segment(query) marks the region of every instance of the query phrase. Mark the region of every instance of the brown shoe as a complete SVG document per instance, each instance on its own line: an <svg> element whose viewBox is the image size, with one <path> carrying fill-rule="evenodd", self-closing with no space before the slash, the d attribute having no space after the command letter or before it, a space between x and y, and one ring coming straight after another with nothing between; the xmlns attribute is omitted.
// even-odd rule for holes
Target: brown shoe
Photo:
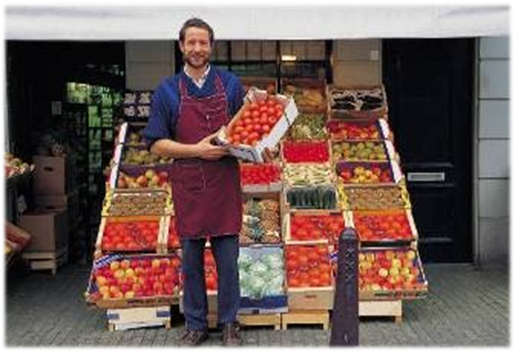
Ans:
<svg viewBox="0 0 515 352"><path fill-rule="evenodd" d="M224 346L241 346L243 343L239 330L240 330L239 325L238 323L227 323L223 325L222 336L222 341Z"/></svg>
<svg viewBox="0 0 515 352"><path fill-rule="evenodd" d="M208 331L206 330L185 330L184 334L180 337L178 344L180 346L197 346L201 344L208 339L209 335Z"/></svg>

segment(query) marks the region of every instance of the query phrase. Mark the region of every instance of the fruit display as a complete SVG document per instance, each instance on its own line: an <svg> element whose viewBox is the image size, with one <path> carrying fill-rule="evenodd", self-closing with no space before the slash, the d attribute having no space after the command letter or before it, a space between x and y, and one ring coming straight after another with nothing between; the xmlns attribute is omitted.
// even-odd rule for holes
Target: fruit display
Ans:
<svg viewBox="0 0 515 352"><path fill-rule="evenodd" d="M101 239L100 248L103 252L124 251L136 252L139 251L156 251L160 228L159 218L151 221L117 221L117 219L105 218L105 225L101 234Z"/></svg>
<svg viewBox="0 0 515 352"><path fill-rule="evenodd" d="M283 249L279 247L266 247L260 248L244 247L240 251L238 262L240 285L240 293L242 297L248 297L254 299L260 299L267 296L273 296L285 294L284 258Z"/></svg>
<svg viewBox="0 0 515 352"><path fill-rule="evenodd" d="M292 209L337 209L338 205L336 191L333 185L322 185L324 186L310 187L293 187L286 190L287 201Z"/></svg>
<svg viewBox="0 0 515 352"><path fill-rule="evenodd" d="M152 153L147 149L132 147L126 147L124 149L121 164L124 165L144 165L149 166L161 164L166 164L170 162L171 158L164 157L160 157Z"/></svg>
<svg viewBox="0 0 515 352"><path fill-rule="evenodd" d="M407 212L402 210L390 210L388 211L356 211L352 213L353 217L354 226L356 229L361 242L403 241L413 241L416 230L414 231Z"/></svg>
<svg viewBox="0 0 515 352"><path fill-rule="evenodd" d="M153 169L146 169L139 172L136 170L131 172L132 176L125 172L120 171L116 182L117 188L125 189L129 188L165 188L170 186L170 177L169 172L165 171L161 171L157 172Z"/></svg>
<svg viewBox="0 0 515 352"><path fill-rule="evenodd" d="M393 249L381 250L363 250L358 254L359 280L359 289L361 292L378 291L427 291L427 284L416 251L412 249L401 249L397 250Z"/></svg>
<svg viewBox="0 0 515 352"><path fill-rule="evenodd" d="M241 163L240 165L241 183L243 186L248 185L267 185L280 182L281 174L281 170L278 164L255 164Z"/></svg>
<svg viewBox="0 0 515 352"><path fill-rule="evenodd" d="M286 184L291 187L311 186L326 185L331 185L334 179L333 174L328 164L286 164L283 168L283 174Z"/></svg>
<svg viewBox="0 0 515 352"><path fill-rule="evenodd" d="M265 137L269 134L276 124L284 114L284 106L273 96L269 96L266 100L251 103L244 106L242 111L240 111L239 116L232 127L228 132L227 141L233 145L241 145L254 146Z"/></svg>
<svg viewBox="0 0 515 352"><path fill-rule="evenodd" d="M170 255L157 255L119 256L115 255L102 257L96 263L100 263L94 266L90 279L90 283L87 295L89 300L95 302L101 300L115 300L145 298L150 298L163 296L172 297L177 297L179 290L180 281L179 272L180 274L181 260L176 254Z"/></svg>
<svg viewBox="0 0 515 352"><path fill-rule="evenodd" d="M295 141L302 140L325 140L328 135L327 130L325 126L325 118L323 114L314 114L300 113L297 117L294 123L290 128L288 132L288 139Z"/></svg>
<svg viewBox="0 0 515 352"><path fill-rule="evenodd" d="M170 217L168 228L167 239L167 248L170 249L176 249L181 247L181 245L179 237L176 228L176 222L175 217Z"/></svg>
<svg viewBox="0 0 515 352"><path fill-rule="evenodd" d="M218 285L218 277L217 273L215 260L211 248L206 248L204 252L204 268L206 284L206 289L209 291L217 291Z"/></svg>
<svg viewBox="0 0 515 352"><path fill-rule="evenodd" d="M337 173L345 185L346 184L376 184L393 183L394 181L393 173L389 163L339 163L337 166Z"/></svg>
<svg viewBox="0 0 515 352"><path fill-rule="evenodd" d="M244 203L243 208L243 220L242 229L240 235L240 242L245 243L277 243L281 241L281 218L279 201L272 199L253 199L251 198Z"/></svg>
<svg viewBox="0 0 515 352"><path fill-rule="evenodd" d="M403 187L393 186L386 186L382 187L366 188L367 187L342 188L340 194L346 209L353 210L375 210L400 209L409 208L410 204L407 192Z"/></svg>
<svg viewBox="0 0 515 352"><path fill-rule="evenodd" d="M4 170L5 168L5 175L6 179L12 178L16 176L22 175L28 173L34 169L34 165L29 165L28 163L24 162L19 158L15 157L12 153L5 153L4 161L5 163Z"/></svg>
<svg viewBox="0 0 515 352"><path fill-rule="evenodd" d="M379 140L385 138L381 129L379 122L374 120L364 121L352 121L354 122L346 121L331 120L326 124L333 140Z"/></svg>
<svg viewBox="0 0 515 352"><path fill-rule="evenodd" d="M285 251L287 278L287 288L323 287L332 285L332 266L331 268L329 253L327 244L299 245L285 245Z"/></svg>
<svg viewBox="0 0 515 352"><path fill-rule="evenodd" d="M282 93L287 96L291 96L295 100L299 110L307 112L312 111L324 111L326 107L325 91L322 85L316 86L301 86L293 84L286 84Z"/></svg>
<svg viewBox="0 0 515 352"><path fill-rule="evenodd" d="M290 216L290 227L289 240L296 241L314 241L324 239L331 245L337 244L339 237L345 226L345 221L342 214L325 214L310 215L299 213L292 213Z"/></svg>
<svg viewBox="0 0 515 352"><path fill-rule="evenodd" d="M338 160L347 161L388 161L388 152L386 146L383 142L361 141L359 142L333 142L332 149L333 161L337 162Z"/></svg>
<svg viewBox="0 0 515 352"><path fill-rule="evenodd" d="M284 142L282 145L283 160L287 163L321 163L328 162L330 153L329 150L329 144L325 141L318 142L310 141L302 141L300 142Z"/></svg>
<svg viewBox="0 0 515 352"><path fill-rule="evenodd" d="M107 198L105 202L103 215L108 216L120 216L143 215L164 215L169 213L170 196L165 192L146 192L130 193L126 193L116 193Z"/></svg>
<svg viewBox="0 0 515 352"><path fill-rule="evenodd" d="M334 110L355 111L371 111L380 109L385 106L385 98L381 87L375 87L377 88L365 89L346 89L336 88L330 89L330 108Z"/></svg>
<svg viewBox="0 0 515 352"><path fill-rule="evenodd" d="M125 144L128 146L143 146L145 145L141 133L131 132L127 135L124 145Z"/></svg>

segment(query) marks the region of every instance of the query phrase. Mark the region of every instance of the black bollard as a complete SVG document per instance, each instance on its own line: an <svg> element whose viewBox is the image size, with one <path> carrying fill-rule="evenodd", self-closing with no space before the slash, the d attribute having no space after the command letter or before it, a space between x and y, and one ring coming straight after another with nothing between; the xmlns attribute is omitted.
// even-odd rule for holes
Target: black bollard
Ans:
<svg viewBox="0 0 515 352"><path fill-rule="evenodd" d="M355 229L348 227L340 235L337 261L338 265L331 326L330 346L355 346L359 345L359 302L358 279L359 274L358 269L358 241Z"/></svg>

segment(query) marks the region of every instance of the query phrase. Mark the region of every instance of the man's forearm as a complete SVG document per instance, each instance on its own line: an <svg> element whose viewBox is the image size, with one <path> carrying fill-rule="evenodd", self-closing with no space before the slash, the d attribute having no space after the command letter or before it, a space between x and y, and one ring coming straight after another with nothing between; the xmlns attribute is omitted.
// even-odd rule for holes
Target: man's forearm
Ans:
<svg viewBox="0 0 515 352"><path fill-rule="evenodd" d="M151 152L161 157L170 157L175 159L182 158L191 158L200 157L200 153L196 144L185 144L181 143L168 139L162 139L157 141L153 144L151 148Z"/></svg>

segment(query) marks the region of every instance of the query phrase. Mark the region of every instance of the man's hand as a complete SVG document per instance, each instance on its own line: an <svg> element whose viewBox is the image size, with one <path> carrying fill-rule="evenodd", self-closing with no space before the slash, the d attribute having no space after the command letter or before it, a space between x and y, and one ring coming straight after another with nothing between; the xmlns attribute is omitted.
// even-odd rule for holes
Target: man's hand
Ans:
<svg viewBox="0 0 515 352"><path fill-rule="evenodd" d="M198 153L198 157L199 157L205 160L217 160L224 156L229 155L229 153L226 147L213 145L212 143L213 139L217 136L218 132L210 135L206 137L196 144L196 148Z"/></svg>

